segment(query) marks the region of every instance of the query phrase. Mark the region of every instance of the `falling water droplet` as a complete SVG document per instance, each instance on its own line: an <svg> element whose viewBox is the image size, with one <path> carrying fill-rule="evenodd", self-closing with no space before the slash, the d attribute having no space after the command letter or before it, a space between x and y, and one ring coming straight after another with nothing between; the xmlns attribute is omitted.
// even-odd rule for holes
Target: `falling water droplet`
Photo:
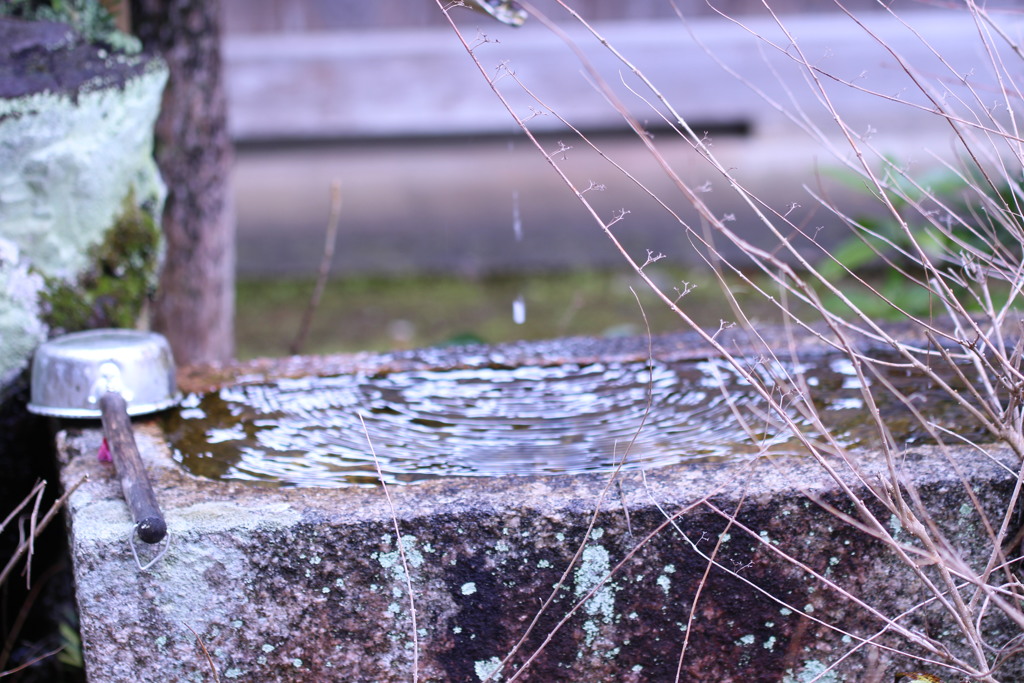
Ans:
<svg viewBox="0 0 1024 683"><path fill-rule="evenodd" d="M517 325L521 325L525 323L526 317L526 307L524 298L521 293L512 303L513 320Z"/></svg>
<svg viewBox="0 0 1024 683"><path fill-rule="evenodd" d="M522 223L520 211L519 196L518 190L514 191L512 196L513 202L513 231L517 242L522 241Z"/></svg>

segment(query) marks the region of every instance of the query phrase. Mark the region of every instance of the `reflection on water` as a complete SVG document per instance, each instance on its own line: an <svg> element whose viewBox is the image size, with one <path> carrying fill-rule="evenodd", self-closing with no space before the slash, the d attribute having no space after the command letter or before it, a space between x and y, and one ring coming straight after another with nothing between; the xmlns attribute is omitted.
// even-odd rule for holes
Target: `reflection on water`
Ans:
<svg viewBox="0 0 1024 683"><path fill-rule="evenodd" d="M178 460L197 475L277 486L339 486L377 483L379 471L387 483L410 482L438 476L573 473L609 470L620 463L628 469L801 451L784 424L764 411L764 401L734 368L719 359L676 363L601 363L459 369L294 379L229 387L204 395L192 395L164 421ZM846 358L822 358L812 367L780 367L753 361L747 369L785 405L795 405L802 395L810 396L831 432L846 446L869 445L875 438L873 425L866 420L860 383ZM902 443L918 442L927 436L901 402L881 400L880 409ZM885 379L916 395L926 395L930 388L900 369ZM924 402L941 406L946 424L965 426L965 417L931 395ZM801 425L808 424L795 407L787 414ZM781 378L799 376L801 391Z"/></svg>

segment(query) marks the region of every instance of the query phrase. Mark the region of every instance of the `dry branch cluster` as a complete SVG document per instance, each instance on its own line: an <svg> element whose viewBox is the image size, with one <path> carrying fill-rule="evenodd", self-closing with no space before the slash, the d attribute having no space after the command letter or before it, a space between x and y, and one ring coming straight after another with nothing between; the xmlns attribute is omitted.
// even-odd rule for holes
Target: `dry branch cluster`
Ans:
<svg viewBox="0 0 1024 683"><path fill-rule="evenodd" d="M583 4L554 0L551 17L525 2L531 21L557 34L578 57L583 72L671 181L674 197L647 189L647 198L667 211L714 275L731 310L723 325L743 329L757 353L739 353L719 341L719 330L702 331L686 309L688 287L663 288L648 268L665 255L649 248L646 258L629 253L620 240L629 207L606 216L588 193L598 182L612 191L616 183L641 184L631 171L611 158L506 60L489 65L500 51L486 39L458 36L491 88L560 179L646 284L748 382L760 399L757 423L736 412L752 443L761 443L767 429L788 431L843 492L842 500L825 501L804 490L807 500L834 516L835 524L877 540L880 555L908 571L926 598L906 611L875 601L869 590L811 568L795 547L778 550L783 560L836 593L878 630L854 637L812 680L835 680L847 660L875 648L905 669L931 670L948 680L1009 681L1018 671L1024 631L1020 499L1024 438L1024 381L1020 311L1024 234L1021 205L1024 138L1020 129L1022 51L1016 35L1004 28L1006 18L972 2L941 11L962 27L962 39L974 41L978 58L970 74L948 61L913 22L881 4L873 13L854 14L837 1L834 15L877 47L905 85L899 93L872 91L869 81L832 72L820 55L806 53L787 16L776 14L767 0L757 22L721 14L721 19L744 31L778 76L778 83L751 82L723 59L720 66L764 98L765 105L781 113L873 201L874 217L869 220L850 215L823 190L808 188L800 200L756 196L738 172L717 157L713 140L687 123L684 103L671 102L582 12ZM879 405L882 396L905 405L919 429L959 473L966 452L988 460L1005 451L1013 455L1002 463L1007 485L1000 500L980 500L968 473L961 473L961 485L973 504L969 522L980 530L969 548L955 542L949 520L924 501L907 474L907 446L894 432ZM872 428L882 471L869 474L862 454L829 429L801 366L801 339L809 334L845 358L861 389L864 421ZM854 91L908 117L943 122L948 149L930 156L927 167L887 156L876 127L857 131L835 94ZM894 373L913 373L976 424L968 434L923 413L915 395L890 381ZM793 343L767 343L735 292L743 289L776 306ZM842 250L818 242L817 228L804 222L797 203L808 202L847 230L848 242ZM686 181L663 150L684 140L705 166L710 182ZM576 148L593 150L605 161L607 177L576 177L565 163ZM553 151L531 128L538 119L558 119L568 133ZM504 661L504 680L528 680L531 658L513 648ZM720 215L707 203L710 186L732 193L742 212ZM912 42L931 56L927 66L905 60L900 47ZM902 29L898 40L876 33L871 19L881 17ZM594 50L615 55L618 71L606 74L595 65ZM791 89L807 88L820 110L808 111ZM679 640L679 678L685 669L690 631ZM708 569L723 569L716 548L703 553ZM878 285L878 274L900 279L896 290ZM931 629L910 616L919 610L931 611ZM704 597L699 589L692 599L691 616L699 615ZM738 524L734 511L718 511L727 524ZM650 135L649 121L673 134ZM693 210L694 219L672 208L680 203ZM880 320L879 311L902 322L895 326ZM772 444L765 443L760 458L774 456ZM664 512L671 524L686 512ZM863 680L881 680L881 667ZM579 610L600 585L576 604ZM526 94L530 107L515 105ZM701 503L712 506L713 491ZM743 530L756 540L757 528Z"/></svg>

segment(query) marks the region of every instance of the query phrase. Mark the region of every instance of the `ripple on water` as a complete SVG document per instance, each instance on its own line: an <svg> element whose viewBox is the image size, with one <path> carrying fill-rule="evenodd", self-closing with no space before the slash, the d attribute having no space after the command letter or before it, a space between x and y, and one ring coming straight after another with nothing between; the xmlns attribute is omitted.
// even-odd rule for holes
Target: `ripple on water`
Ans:
<svg viewBox="0 0 1024 683"><path fill-rule="evenodd" d="M608 470L620 464L627 469L748 457L769 449L779 452L799 450L785 428L766 419L757 391L724 361L677 363L599 363L398 372L390 374L300 378L227 387L205 395L192 395L164 423L178 460L198 475L267 485L329 487L378 483L379 474L390 484L444 476L575 473ZM863 413L857 376L840 362L816 364L814 369L754 362L749 367L755 382L783 392L778 378L799 373L806 387L826 387L826 399L815 398L815 405L833 416L848 445L863 440L852 417ZM801 422L796 410L790 416Z"/></svg>

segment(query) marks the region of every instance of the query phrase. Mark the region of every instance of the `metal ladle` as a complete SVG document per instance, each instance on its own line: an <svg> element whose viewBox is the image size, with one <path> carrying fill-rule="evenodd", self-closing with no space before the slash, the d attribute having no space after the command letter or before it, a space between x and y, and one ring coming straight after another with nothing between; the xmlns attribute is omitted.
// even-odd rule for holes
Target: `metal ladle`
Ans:
<svg viewBox="0 0 1024 683"><path fill-rule="evenodd" d="M155 333L118 329L101 329L71 334L48 341L37 349L33 361L29 410L37 414L65 418L101 419L107 444L134 522L131 545L140 568L146 568L139 562L134 543L134 535L147 544L159 544L167 535L167 526L138 451L129 417L154 412L174 406L181 399L176 384L174 363L170 348L165 338Z"/></svg>

